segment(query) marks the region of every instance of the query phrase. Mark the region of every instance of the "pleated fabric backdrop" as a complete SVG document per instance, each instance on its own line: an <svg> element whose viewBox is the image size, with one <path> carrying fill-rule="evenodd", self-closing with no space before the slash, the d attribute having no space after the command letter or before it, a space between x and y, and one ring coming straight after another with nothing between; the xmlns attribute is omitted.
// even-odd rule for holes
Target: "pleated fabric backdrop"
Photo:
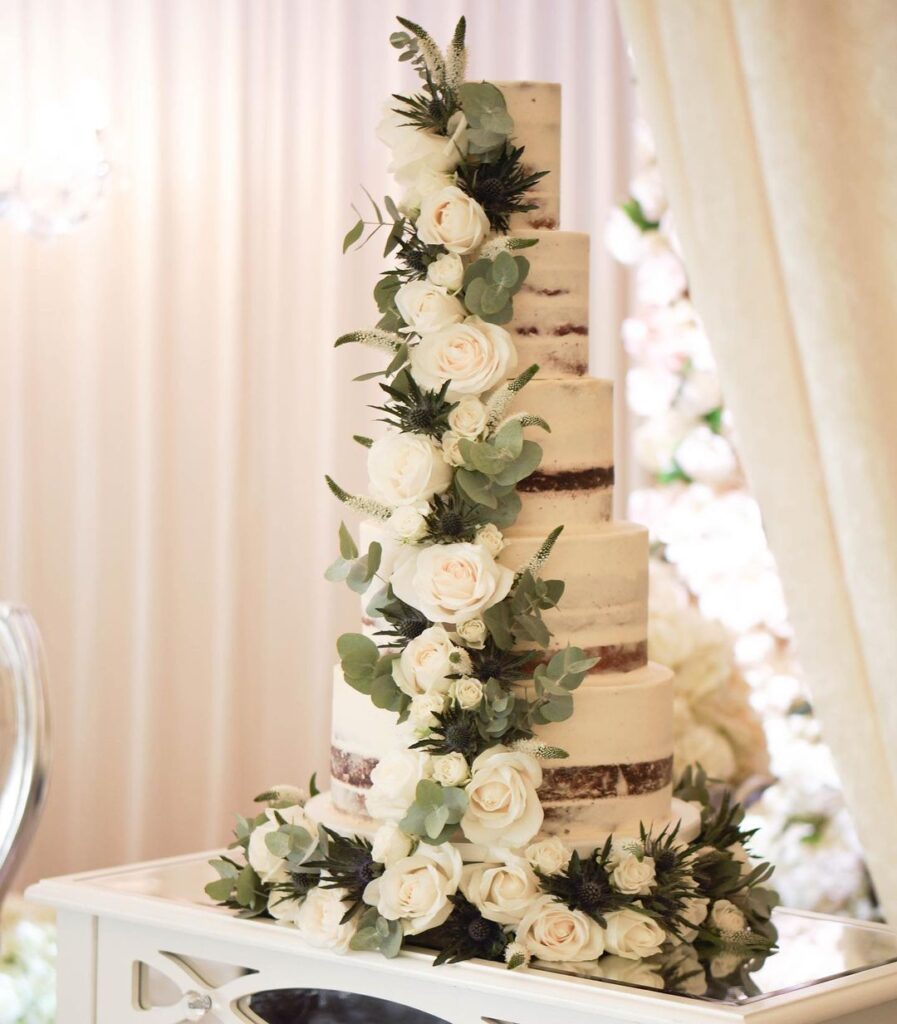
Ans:
<svg viewBox="0 0 897 1024"><path fill-rule="evenodd" d="M380 196L387 190L386 153L372 134L385 97L415 81L387 44L394 12L416 18L445 41L461 12L469 14L473 77L559 80L564 85L564 224L593 233L593 326L595 369L612 375L626 287L599 244L604 217L626 180L629 97L628 73L611 0L497 0L487 3L372 3L365 0L190 0L33 0L0 6L0 37L11 56L1 71L6 140L42 99L87 73L109 100L115 174L111 195L93 218L75 233L50 244L17 234L0 221L0 598L26 601L37 615L49 651L56 757L48 813L21 883L42 875L211 847L227 838L232 813L268 784L326 773L333 639L352 625L357 606L321 577L334 549L339 508L322 487L325 471L354 488L364 487L363 458L349 436L366 426L365 387L348 381L369 366L365 356L330 347L338 333L373 321L370 289L380 268L379 242L349 258L339 252L362 182Z"/></svg>

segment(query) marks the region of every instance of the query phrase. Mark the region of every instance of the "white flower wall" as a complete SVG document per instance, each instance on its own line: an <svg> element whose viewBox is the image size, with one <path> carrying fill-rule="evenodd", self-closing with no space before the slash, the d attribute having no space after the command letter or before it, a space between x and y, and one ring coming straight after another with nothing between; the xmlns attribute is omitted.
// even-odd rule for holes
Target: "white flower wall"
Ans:
<svg viewBox="0 0 897 1024"><path fill-rule="evenodd" d="M752 810L752 824L759 829L757 849L778 866L774 881L785 904L821 911L873 915L875 904L861 850L844 802L830 753L822 739L796 657L780 580L764 534L761 513L749 490L738 459L735 427L723 401L710 344L689 296L688 281L648 128L641 122L636 127L635 173L626 203L613 210L606 229L606 244L617 260L633 269L635 308L621 328L628 360L627 403L637 420L632 451L646 483L630 494L629 515L651 529L653 553L650 642L653 657L673 667L677 675L676 722L677 762L700 761L711 774L747 791L770 784Z"/></svg>

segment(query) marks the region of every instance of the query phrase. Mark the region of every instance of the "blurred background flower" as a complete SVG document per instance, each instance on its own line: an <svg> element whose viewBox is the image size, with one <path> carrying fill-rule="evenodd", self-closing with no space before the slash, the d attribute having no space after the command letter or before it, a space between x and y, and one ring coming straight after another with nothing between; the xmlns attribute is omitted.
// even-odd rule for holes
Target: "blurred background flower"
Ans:
<svg viewBox="0 0 897 1024"><path fill-rule="evenodd" d="M676 769L698 760L710 774L746 795L760 796L750 810L758 851L778 866L774 880L785 904L818 911L877 916L876 904L860 846L844 802L831 754L822 737L796 656L782 587L764 532L760 511L748 488L739 462L735 426L725 405L709 342L690 298L687 277L649 130L642 121L635 129L635 168L627 200L611 212L605 231L606 246L618 261L632 269L635 311L622 322L622 340L628 359L625 399L636 421L631 448L643 482L629 493L629 517L649 527L652 543L652 584L649 637L652 657L675 670Z"/></svg>

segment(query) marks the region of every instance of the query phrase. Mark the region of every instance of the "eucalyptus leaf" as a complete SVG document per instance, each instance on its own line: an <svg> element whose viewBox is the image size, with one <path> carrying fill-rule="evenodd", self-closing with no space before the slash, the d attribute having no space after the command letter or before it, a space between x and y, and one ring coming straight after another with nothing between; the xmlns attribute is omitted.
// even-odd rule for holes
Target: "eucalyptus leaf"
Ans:
<svg viewBox="0 0 897 1024"><path fill-rule="evenodd" d="M468 470L460 467L455 473L455 481L461 491L476 504L482 505L489 509L498 509L498 498L490 491L488 478L481 473Z"/></svg>
<svg viewBox="0 0 897 1024"><path fill-rule="evenodd" d="M234 886L234 879L229 877L224 877L207 884L204 889L205 893L212 899L217 902L224 902L230 899Z"/></svg>
<svg viewBox="0 0 897 1024"><path fill-rule="evenodd" d="M345 254L349 248L357 242L363 233L364 227L363 219L360 218L347 233L344 237L342 245L342 252Z"/></svg>
<svg viewBox="0 0 897 1024"><path fill-rule="evenodd" d="M525 440L520 455L495 476L496 483L503 485L513 485L530 476L540 464L542 457L542 448L536 442Z"/></svg>
<svg viewBox="0 0 897 1024"><path fill-rule="evenodd" d="M341 521L339 529L339 548L341 556L345 559L355 559L358 555L358 549L345 523Z"/></svg>
<svg viewBox="0 0 897 1024"><path fill-rule="evenodd" d="M512 255L507 251L502 251L495 258L491 272L491 277L495 283L506 289L514 288L520 275L517 263Z"/></svg>
<svg viewBox="0 0 897 1024"><path fill-rule="evenodd" d="M479 299L480 307L484 314L489 315L493 315L502 311L508 304L510 297L509 290L500 284L490 283L485 286Z"/></svg>
<svg viewBox="0 0 897 1024"><path fill-rule="evenodd" d="M342 582L346 580L352 567L352 563L341 557L335 560L325 571L324 577L330 582Z"/></svg>

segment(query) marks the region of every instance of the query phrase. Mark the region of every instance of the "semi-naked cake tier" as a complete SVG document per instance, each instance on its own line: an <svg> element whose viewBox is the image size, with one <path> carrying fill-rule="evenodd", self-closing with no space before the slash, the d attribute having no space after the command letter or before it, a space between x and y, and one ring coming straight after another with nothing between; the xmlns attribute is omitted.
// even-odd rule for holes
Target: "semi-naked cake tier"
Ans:
<svg viewBox="0 0 897 1024"><path fill-rule="evenodd" d="M510 535L527 534L544 536L558 525L564 525L565 532L580 532L592 529L609 519L612 511L614 471L613 435L613 388L611 382L584 376L555 380L537 376L515 398L509 412L527 412L542 417L551 427L550 433L536 427L527 428L526 436L540 444L544 452L539 468L517 486L523 506L517 520L505 531Z"/></svg>
<svg viewBox="0 0 897 1024"><path fill-rule="evenodd" d="M544 614L554 639L546 657L570 643L599 660L574 694L574 714L568 721L537 727L537 737L568 752L569 758L543 763L544 782L539 794L547 816L542 830L583 846L621 827L633 832L633 821L666 822L671 814L672 756L672 674L647 660L648 538L643 527L611 520L613 485L613 395L611 382L588 377L589 240L586 234L559 231L560 87L551 83L499 83L515 122L517 143L525 145L524 162L531 168L551 171L532 195L537 209L511 218L511 236L537 239L536 245L521 251L531 263L529 277L514 298L514 318L507 326L518 353L516 373L538 363L539 373L515 399L508 413L529 412L547 420L551 433L528 427L527 434L544 448L539 470L517 487L523 505L517 521L505 531L506 545L498 560L516 570L525 565L554 526L565 526L543 572L566 583L560 606ZM372 771L383 754L411 743L410 725L398 726L394 714L379 709L345 682L337 665L333 685L332 792L325 800L328 812L342 816L333 826L362 832L371 824L364 805ZM380 576L388 579L400 559L413 556L414 549L398 543L381 523L366 521L361 526L362 551L375 539L383 545ZM371 635L383 626L365 612L375 587L362 598L363 631Z"/></svg>
<svg viewBox="0 0 897 1024"><path fill-rule="evenodd" d="M535 363L539 365L543 377L583 376L587 372L589 352L589 236L585 233L545 230L519 230L510 232L511 237L537 241L520 252L530 263L529 274L514 298L514 321L507 326L518 353L518 371Z"/></svg>
<svg viewBox="0 0 897 1024"><path fill-rule="evenodd" d="M543 830L578 843L634 820L661 821L669 815L672 785L672 699L671 674L665 667L650 663L634 671L589 674L574 695L575 715L566 721L539 727L539 738L568 752L567 759L544 763L540 798L546 815ZM368 697L353 690L344 680L339 665L334 668L331 762L331 797L335 808L349 815L366 815L365 797L373 768L386 753L406 747L412 738L408 726L397 727L394 714L375 707Z"/></svg>
<svg viewBox="0 0 897 1024"><path fill-rule="evenodd" d="M557 228L560 217L559 209L561 134L561 89L558 83L526 82L496 82L495 84L503 93L508 111L515 123L515 143L525 147L522 163L528 172L541 171L549 172L528 195L528 200L537 206L533 211L512 215L511 229L534 228Z"/></svg>

